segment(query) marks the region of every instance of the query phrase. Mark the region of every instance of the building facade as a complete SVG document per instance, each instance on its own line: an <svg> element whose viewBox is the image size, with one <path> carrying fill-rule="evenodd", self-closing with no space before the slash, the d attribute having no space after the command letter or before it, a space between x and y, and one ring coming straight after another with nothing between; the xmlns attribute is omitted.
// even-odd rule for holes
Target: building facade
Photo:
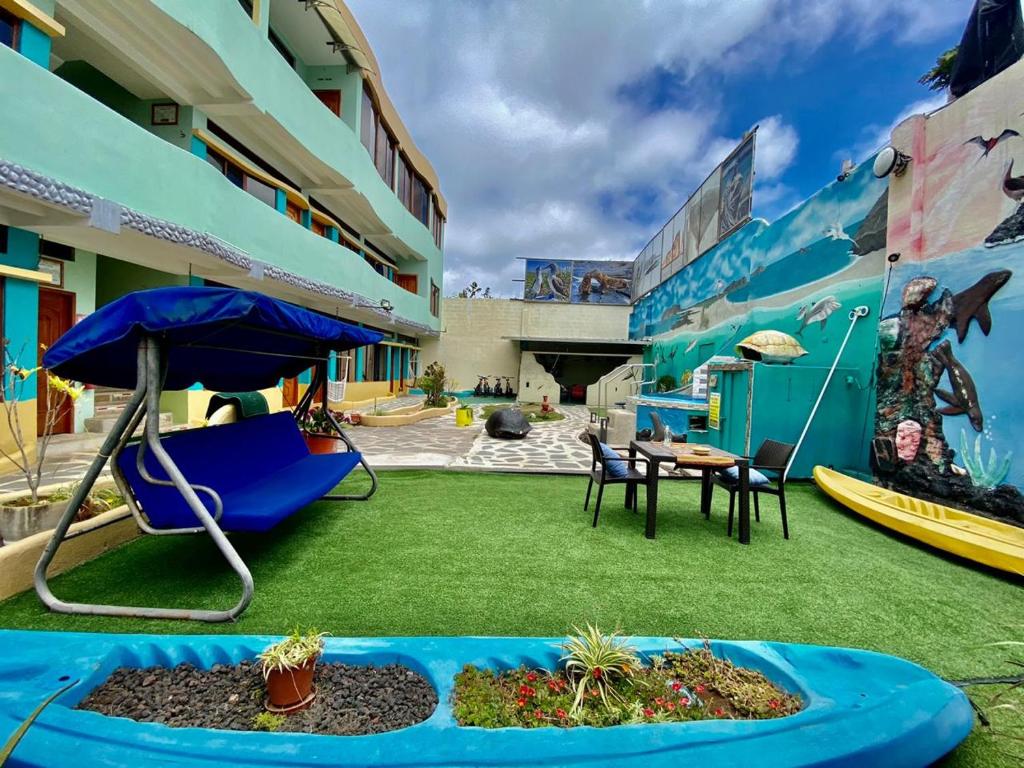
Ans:
<svg viewBox="0 0 1024 768"><path fill-rule="evenodd" d="M350 404L401 392L414 378L421 341L438 334L446 205L436 173L411 138L384 90L380 69L360 28L341 0L132 0L0 0L0 272L4 336L24 367L34 366L37 351L84 315L130 291L164 285L211 284L258 290L385 333L386 341L334 364L334 378L347 381L345 399ZM197 417L209 393L169 393L164 406L179 423ZM95 424L93 395L86 393L61 431L83 430ZM283 382L284 404L298 398L303 381Z"/></svg>

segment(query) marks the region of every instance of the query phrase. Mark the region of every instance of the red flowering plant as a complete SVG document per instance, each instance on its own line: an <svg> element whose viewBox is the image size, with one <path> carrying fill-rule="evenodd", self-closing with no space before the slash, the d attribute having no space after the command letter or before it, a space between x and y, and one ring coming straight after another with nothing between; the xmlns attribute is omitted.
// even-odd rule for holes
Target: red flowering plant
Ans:
<svg viewBox="0 0 1024 768"><path fill-rule="evenodd" d="M769 719L796 713L802 706L799 697L787 694L754 670L737 667L713 654L710 645L651 657L646 665L618 634L602 637L602 644L593 643L594 634L589 633L574 644L565 643L573 649L589 651L584 655L567 653L562 668L554 671L521 667L498 672L469 665L457 675L453 703L458 724L485 727L537 727L609 726L631 723L663 723L710 719ZM609 646L617 652L632 655L633 663L609 652Z"/></svg>

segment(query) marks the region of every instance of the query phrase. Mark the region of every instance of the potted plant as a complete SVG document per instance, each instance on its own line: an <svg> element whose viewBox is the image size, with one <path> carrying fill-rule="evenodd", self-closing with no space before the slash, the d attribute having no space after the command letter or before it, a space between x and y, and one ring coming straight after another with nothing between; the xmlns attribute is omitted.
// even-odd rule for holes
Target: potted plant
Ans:
<svg viewBox="0 0 1024 768"><path fill-rule="evenodd" d="M0 454L12 464L24 478L27 486L26 494L0 504L0 536L10 542L54 527L64 513L68 498L56 499L41 496L39 491L47 449L57 425L84 389L39 367L28 369L21 366L11 353L8 340L3 339L3 365L0 371L0 404L10 432L10 448L0 443ZM36 438L34 456L30 439L24 430L22 420L31 417L29 428L34 434L36 427L35 409L28 405L37 390L35 376L44 376L46 383L46 398L42 432Z"/></svg>
<svg viewBox="0 0 1024 768"><path fill-rule="evenodd" d="M313 679L317 660L323 651L323 639L325 634L311 630L304 634L295 629L289 636L265 649L258 655L267 690L266 710L276 713L290 713L306 708L314 699Z"/></svg>
<svg viewBox="0 0 1024 768"><path fill-rule="evenodd" d="M330 434L333 428L326 410L322 405L308 411L300 425L307 446L312 454L332 453L337 451L339 441Z"/></svg>

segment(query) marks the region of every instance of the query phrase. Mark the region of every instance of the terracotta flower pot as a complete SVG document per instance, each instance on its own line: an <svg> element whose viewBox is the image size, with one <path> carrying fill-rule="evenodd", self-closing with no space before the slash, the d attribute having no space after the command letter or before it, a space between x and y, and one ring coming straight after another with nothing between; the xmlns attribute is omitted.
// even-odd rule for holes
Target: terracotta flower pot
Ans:
<svg viewBox="0 0 1024 768"><path fill-rule="evenodd" d="M307 447L312 454L328 454L336 452L340 441L332 437L324 435L311 433L304 433L304 437Z"/></svg>
<svg viewBox="0 0 1024 768"><path fill-rule="evenodd" d="M276 712L293 712L306 708L314 699L313 680L317 658L311 658L301 667L289 670L274 670L269 673L266 679L267 696L266 709Z"/></svg>

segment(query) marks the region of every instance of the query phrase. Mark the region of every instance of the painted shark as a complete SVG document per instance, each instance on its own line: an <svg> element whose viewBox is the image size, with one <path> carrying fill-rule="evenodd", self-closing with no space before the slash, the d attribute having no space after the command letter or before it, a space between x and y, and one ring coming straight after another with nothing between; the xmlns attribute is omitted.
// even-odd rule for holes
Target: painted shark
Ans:
<svg viewBox="0 0 1024 768"><path fill-rule="evenodd" d="M983 426L983 415L978 399L975 383L967 370L954 355L949 340L944 340L931 353L936 366L936 377L941 377L943 371L947 372L952 391L949 392L935 388L934 395L949 405L937 409L938 413L948 416L966 414L974 430L981 433Z"/></svg>
<svg viewBox="0 0 1024 768"><path fill-rule="evenodd" d="M1012 275L1011 270L999 270L988 273L976 283L953 297L954 319L959 343L963 343L967 335L971 319L976 320L984 335L989 335L991 328L992 320L988 304L993 295L1006 284Z"/></svg>

